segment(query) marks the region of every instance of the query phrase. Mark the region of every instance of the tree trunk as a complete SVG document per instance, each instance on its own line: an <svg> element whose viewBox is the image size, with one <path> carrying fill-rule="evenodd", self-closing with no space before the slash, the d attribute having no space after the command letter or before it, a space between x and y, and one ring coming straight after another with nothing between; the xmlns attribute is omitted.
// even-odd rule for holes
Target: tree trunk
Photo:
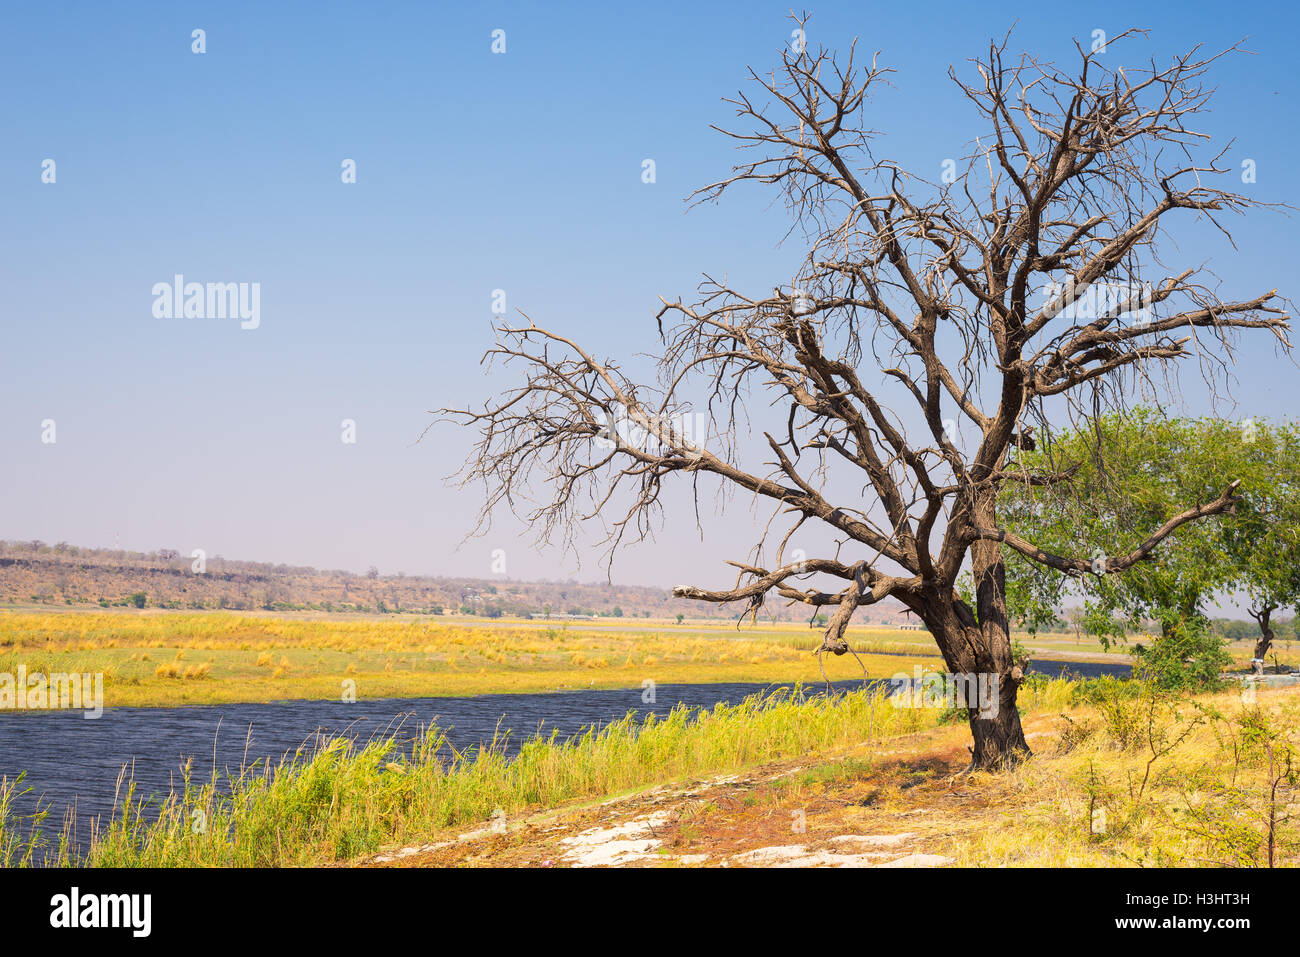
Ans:
<svg viewBox="0 0 1300 957"><path fill-rule="evenodd" d="M1274 607L1266 607L1257 612L1252 608L1252 613L1259 625L1262 634L1256 644L1253 657L1260 660L1264 659L1270 649L1275 636L1274 632L1271 626L1271 613Z"/></svg>
<svg viewBox="0 0 1300 957"><path fill-rule="evenodd" d="M951 612L926 621L943 654L950 677L963 676L959 686L979 688L979 700L967 699L967 714L973 740L969 770L999 770L1014 766L1032 755L1025 738L1017 705L1018 689L1025 679L1021 667L1013 661L1009 633L1004 630L978 627L970 609L958 600L950 598L946 604Z"/></svg>
<svg viewBox="0 0 1300 957"><path fill-rule="evenodd" d="M1004 629L982 627L976 624L972 611L962 602L951 595L935 604L947 611L926 621L943 655L951 677L963 676L962 686L980 688L979 700L967 699L967 717L973 740L969 770L997 771L1014 766L1032 755L1025 738L1017 704L1018 689L1024 679L1022 667L1013 661L1009 632Z"/></svg>
<svg viewBox="0 0 1300 957"><path fill-rule="evenodd" d="M981 717L979 711L969 711L969 722L974 742L972 752L971 769L996 770L1013 766L1031 756L1024 734L1016 701L1018 682L1004 682L1000 683L999 705L995 716Z"/></svg>
<svg viewBox="0 0 1300 957"><path fill-rule="evenodd" d="M967 707L968 720L973 740L970 770L997 770L1016 765L1031 755L1024 735L1017 706L1017 693L1025 675L1013 657L1006 601L1005 571L999 544L987 541L973 543L970 554L975 590L975 608L958 598L951 587L939 587L916 609L931 630L952 674L976 678L982 691L996 691L979 702L983 707ZM970 517L978 526L997 527L996 498L989 492L970 503Z"/></svg>

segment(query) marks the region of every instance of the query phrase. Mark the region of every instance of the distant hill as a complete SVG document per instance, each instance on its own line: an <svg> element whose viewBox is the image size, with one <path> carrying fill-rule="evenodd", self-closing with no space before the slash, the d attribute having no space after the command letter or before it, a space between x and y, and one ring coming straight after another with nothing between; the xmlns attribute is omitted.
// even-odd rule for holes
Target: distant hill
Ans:
<svg viewBox="0 0 1300 957"><path fill-rule="evenodd" d="M509 615L651 618L673 618L679 613L691 618L734 619L742 608L717 606L673 598L666 588L575 582L529 582L506 579L459 578L366 574L208 557L203 573L193 571L194 559L173 549L142 552L0 540L0 602L36 602L60 605L132 605L183 609L280 610L316 610L336 612ZM900 604L882 605L860 611L857 622L894 625L912 624ZM769 601L766 616L791 621L807 621L810 615L806 607L787 608L780 599Z"/></svg>

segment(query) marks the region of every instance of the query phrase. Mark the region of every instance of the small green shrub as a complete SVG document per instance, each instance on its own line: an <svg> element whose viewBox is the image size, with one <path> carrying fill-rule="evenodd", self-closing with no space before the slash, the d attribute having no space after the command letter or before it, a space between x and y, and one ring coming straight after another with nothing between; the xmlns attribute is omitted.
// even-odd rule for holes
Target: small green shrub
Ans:
<svg viewBox="0 0 1300 957"><path fill-rule="evenodd" d="M1150 646L1135 645L1135 676L1152 682L1162 689L1195 691L1214 690L1223 686L1222 672L1233 662L1222 637L1213 633L1203 618L1173 620L1163 623L1164 634L1155 638Z"/></svg>

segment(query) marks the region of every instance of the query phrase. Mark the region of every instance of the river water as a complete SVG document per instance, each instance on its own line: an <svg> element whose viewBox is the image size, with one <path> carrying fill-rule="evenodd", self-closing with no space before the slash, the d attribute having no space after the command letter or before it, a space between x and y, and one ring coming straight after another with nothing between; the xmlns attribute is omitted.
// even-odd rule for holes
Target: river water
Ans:
<svg viewBox="0 0 1300 957"><path fill-rule="evenodd" d="M276 762L322 735L345 735L359 742L397 732L407 737L436 722L454 748L464 751L490 742L497 731L510 731L508 751L535 733L558 731L563 738L626 716L628 711L666 713L678 704L707 709L721 702L735 703L750 695L775 689L778 685L723 683L656 686L654 704L642 703L642 688L462 697L365 700L350 704L339 701L299 701L172 708L107 708L97 720L86 720L80 711L0 712L0 775L13 781L20 771L28 772L24 784L32 790L18 801L19 813L30 813L37 801L50 808L55 830L66 809L75 807L82 839L92 816L107 820L116 802L116 784L124 766L137 785L137 797L163 795L180 786L180 768L191 759L194 781L208 781L215 762L219 777L263 761ZM1065 671L1089 677L1105 674L1128 676L1130 667L1122 664L1038 660L1032 670L1056 676ZM836 683L837 692L861 688L860 680ZM818 683L805 688L810 695L825 688Z"/></svg>

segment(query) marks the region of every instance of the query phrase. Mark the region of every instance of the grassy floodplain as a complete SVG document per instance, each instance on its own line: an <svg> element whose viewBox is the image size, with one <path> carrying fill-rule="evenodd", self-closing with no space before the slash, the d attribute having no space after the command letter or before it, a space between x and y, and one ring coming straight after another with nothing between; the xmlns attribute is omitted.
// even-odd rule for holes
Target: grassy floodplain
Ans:
<svg viewBox="0 0 1300 957"><path fill-rule="evenodd" d="M21 664L30 673L103 673L106 707L150 707L339 698L349 680L359 698L388 698L638 687L647 679L660 684L721 682L816 683L822 679L813 650L820 642L821 630L794 623L704 621L483 619L460 616L328 615L324 613L186 612L157 609L59 610L35 605L0 608L0 673L14 673ZM941 669L936 647L926 630L857 626L848 634L871 678L885 677L916 668ZM1104 647L1093 637L1051 633L1017 637L1034 655L1045 658L1125 661L1129 646ZM863 669L852 656L823 656L827 676L836 681L861 678ZM1243 670L1251 654L1253 639L1229 644L1229 650ZM1275 653L1281 663L1300 664L1294 641L1280 641Z"/></svg>
<svg viewBox="0 0 1300 957"><path fill-rule="evenodd" d="M105 707L184 705L338 698L346 681L354 682L358 699L635 687L648 679L659 683L819 681L821 676L812 650L820 643L820 632L789 624L777 626L631 621L625 623L455 619L278 617L222 612L47 612L0 611L0 672L13 672L23 664L29 673L104 673ZM861 629L851 637L870 677L883 677L921 665L933 668L938 658L927 633L897 629ZM825 657L826 674L834 681L861 677L862 669L852 656Z"/></svg>

